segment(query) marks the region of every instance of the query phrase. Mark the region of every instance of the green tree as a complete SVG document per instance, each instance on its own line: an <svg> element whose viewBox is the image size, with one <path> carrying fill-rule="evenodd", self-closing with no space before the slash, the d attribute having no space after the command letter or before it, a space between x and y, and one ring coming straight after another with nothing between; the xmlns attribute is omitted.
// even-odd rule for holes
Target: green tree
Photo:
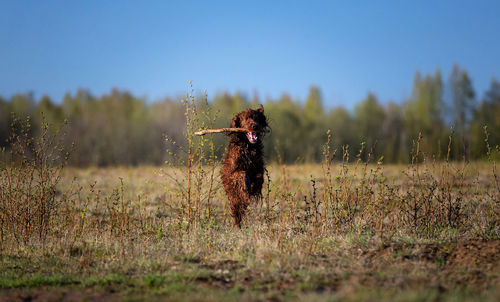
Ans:
<svg viewBox="0 0 500 302"><path fill-rule="evenodd" d="M455 130L456 134L454 142L454 157L458 158L460 153L463 153L461 146L465 149L466 154L468 153L470 141L469 131L467 131L474 107L474 100L475 94L472 82L466 70L461 70L456 63L453 67L450 77L451 95L453 103L454 121Z"/></svg>
<svg viewBox="0 0 500 302"><path fill-rule="evenodd" d="M307 121L316 121L324 117L324 111L322 97L321 92L319 88L315 86L311 86L305 103L304 110L305 117Z"/></svg>
<svg viewBox="0 0 500 302"><path fill-rule="evenodd" d="M53 126L52 128L58 128L63 124L64 120L63 112L61 106L54 104L50 97L45 94L39 101L37 105L35 110L35 114L34 118L37 125L41 125L43 119L47 123Z"/></svg>
<svg viewBox="0 0 500 302"><path fill-rule="evenodd" d="M172 152L180 155L180 148L185 145L184 130L185 132L185 121L184 108L180 102L169 98L166 98L158 102L152 104L149 108L149 114L152 124L150 129L153 140L151 148L149 151L154 164L161 164L166 160L168 155L165 151L167 148ZM176 143L166 145L165 137Z"/></svg>
<svg viewBox="0 0 500 302"><path fill-rule="evenodd" d="M405 115L405 128L407 131L407 137L406 141L410 150L413 148L413 143L417 140L419 133L422 133L423 140L420 144L420 150L429 155L442 155L445 149L447 133L442 116L442 112L444 107L443 94L443 84L440 70L438 68L433 75L427 75L422 79L419 72L415 73L414 84L412 94L406 104Z"/></svg>
<svg viewBox="0 0 500 302"><path fill-rule="evenodd" d="M24 94L16 94L12 96L10 101L11 105L10 107L12 112L19 118L24 118L28 116L32 116L34 112L35 106L35 101L32 93L26 93Z"/></svg>
<svg viewBox="0 0 500 302"><path fill-rule="evenodd" d="M301 142L304 146L303 148L305 159L309 161L319 161L322 157L322 146L326 139L326 117L323 106L322 94L319 88L315 86L311 86L305 103L303 112L304 120L303 124L304 128L304 133Z"/></svg>
<svg viewBox="0 0 500 302"><path fill-rule="evenodd" d="M486 92L482 100L477 108L474 112L474 116L470 127L471 137L471 153L474 158L480 158L485 156L487 151L486 145L484 141L485 135L483 127L487 125L490 136L489 140L490 146L496 146L500 145L500 83L496 79L492 79L490 87Z"/></svg>
<svg viewBox="0 0 500 302"><path fill-rule="evenodd" d="M295 162L297 159L304 158L305 135L302 115L302 109L299 103L293 101L289 95L283 94L277 102L267 101L264 106L266 115L272 131L267 136L264 150L267 155L276 160L280 157L284 162L288 163Z"/></svg>
<svg viewBox="0 0 500 302"><path fill-rule="evenodd" d="M386 162L407 162L409 150L405 147L405 136L404 113L403 108L399 105L392 102L388 104L385 110L385 119L382 125L383 144L381 147Z"/></svg>
<svg viewBox="0 0 500 302"><path fill-rule="evenodd" d="M230 122L234 114L236 114L250 107L250 105L245 95L238 92L232 95L227 92L215 95L211 104L213 112L217 114L218 117L216 121L214 126L218 128L230 126ZM226 136L222 135L215 135L213 138L216 146L226 146L228 141ZM224 148L217 148L216 153L217 157L222 157L224 153Z"/></svg>
<svg viewBox="0 0 500 302"><path fill-rule="evenodd" d="M233 115L237 113L250 107L250 105L246 97L242 94L238 92L232 95L226 92L222 94L217 94L214 98L212 104L213 109L219 112L220 119L225 121L226 120L230 121ZM228 121L224 122L224 127L229 127Z"/></svg>
<svg viewBox="0 0 500 302"><path fill-rule="evenodd" d="M97 165L97 160L100 156L96 147L100 139L99 127L103 125L98 125L95 121L97 109L97 100L92 96L88 90L79 89L74 97L69 93L66 93L63 99L62 106L62 111L64 116L69 122L68 134L65 143L67 148L75 144L70 159L70 164L82 166L93 165Z"/></svg>
<svg viewBox="0 0 500 302"><path fill-rule="evenodd" d="M355 126L356 134L361 143L365 141L368 153L373 148L374 155L380 155L380 140L383 138L381 134L382 127L385 117L385 113L383 108L379 103L376 96L372 93L369 93L367 97L359 104L355 108ZM363 159L367 160L367 152L364 152Z"/></svg>
<svg viewBox="0 0 500 302"><path fill-rule="evenodd" d="M6 100L0 96L0 148L3 147L7 146L7 140L9 136L9 131L11 120L10 111L11 113L10 104L7 100Z"/></svg>
<svg viewBox="0 0 500 302"><path fill-rule="evenodd" d="M354 131L354 121L350 113L343 107L338 107L330 111L330 112L327 116L326 128L331 130L333 135L333 147L337 150L336 157L338 159L342 159L342 146L347 146L351 147L359 143L355 136Z"/></svg>
<svg viewBox="0 0 500 302"><path fill-rule="evenodd" d="M461 70L456 63L453 67L450 78L454 112L454 120L457 133L464 133L470 119L474 105L474 100L475 94L472 82L466 70Z"/></svg>

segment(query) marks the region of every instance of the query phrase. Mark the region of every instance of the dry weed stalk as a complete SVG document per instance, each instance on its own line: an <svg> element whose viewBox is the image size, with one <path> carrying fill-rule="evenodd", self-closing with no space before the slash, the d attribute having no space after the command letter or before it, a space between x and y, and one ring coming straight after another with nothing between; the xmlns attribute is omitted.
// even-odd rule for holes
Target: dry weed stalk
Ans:
<svg viewBox="0 0 500 302"><path fill-rule="evenodd" d="M199 224L205 219L211 220L213 215L212 206L213 195L216 189L215 174L218 163L216 153L214 142L212 136L197 138L197 129L211 127L212 128L219 113L212 113L207 102L206 92L203 93L200 100L195 99L193 86L191 81L189 81L189 92L182 101L185 108L185 133L186 145L179 148L182 154L174 154L167 150L173 161L165 162L176 169L165 170L163 174L169 178L173 183L173 195L180 197L178 202L179 222L181 226L185 218L188 225ZM174 145L177 143L166 137L166 141ZM171 188L166 189L171 191Z"/></svg>
<svg viewBox="0 0 500 302"><path fill-rule="evenodd" d="M48 124L43 117L41 131L37 139L32 136L31 129L31 121L29 117L22 121L13 116L13 122L11 126L11 135L9 139L10 149L1 151L0 168L0 218L1 238L2 242L8 237L14 237L18 244L26 244L36 237L44 245L47 238L54 228L54 224L58 222L58 214L64 201L64 196L59 194L57 186L60 181L63 168L68 159L69 153L64 150L61 139L64 135L62 128L50 133Z"/></svg>

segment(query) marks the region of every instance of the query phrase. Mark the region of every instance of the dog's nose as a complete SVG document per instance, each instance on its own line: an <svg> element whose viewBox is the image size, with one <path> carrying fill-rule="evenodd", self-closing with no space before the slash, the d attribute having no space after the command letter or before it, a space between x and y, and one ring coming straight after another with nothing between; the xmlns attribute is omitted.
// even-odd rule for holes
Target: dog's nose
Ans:
<svg viewBox="0 0 500 302"><path fill-rule="evenodd" d="M253 130L257 130L258 129L258 125L254 125L252 126Z"/></svg>

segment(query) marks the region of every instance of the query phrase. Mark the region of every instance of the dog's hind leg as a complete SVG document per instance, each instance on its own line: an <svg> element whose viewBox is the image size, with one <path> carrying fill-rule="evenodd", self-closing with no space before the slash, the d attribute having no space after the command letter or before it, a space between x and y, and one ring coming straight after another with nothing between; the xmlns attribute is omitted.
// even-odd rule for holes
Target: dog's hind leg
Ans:
<svg viewBox="0 0 500 302"><path fill-rule="evenodd" d="M234 172L231 176L233 187L231 191L230 202L233 220L234 226L241 228L241 221L244 216L250 202L251 197L249 194L249 179L244 171Z"/></svg>
<svg viewBox="0 0 500 302"><path fill-rule="evenodd" d="M231 202L231 208L233 220L233 226L236 227L241 228L241 222L244 214L246 210L244 206L238 201L234 201L236 202Z"/></svg>

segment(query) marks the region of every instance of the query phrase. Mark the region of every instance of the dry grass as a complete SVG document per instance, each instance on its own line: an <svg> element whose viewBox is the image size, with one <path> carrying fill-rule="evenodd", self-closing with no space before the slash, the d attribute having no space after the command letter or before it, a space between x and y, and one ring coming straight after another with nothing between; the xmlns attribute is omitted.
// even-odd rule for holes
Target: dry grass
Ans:
<svg viewBox="0 0 500 302"><path fill-rule="evenodd" d="M219 179L219 164L201 151L202 143L189 143L187 168L165 167L62 169L50 164L40 164L32 159L47 157L17 153L23 161L15 161L16 155L2 161L0 184L0 285L2 295L9 300L38 299L47 300L95 298L114 299L258 300L310 299L319 300L478 300L498 300L500 277L500 192L494 163L454 163L430 161L416 149L413 164L406 166L370 164L344 157L344 162L331 162L332 153L328 146L324 149L325 159L322 165L270 165L262 202L252 206L241 230L232 228L227 203Z"/></svg>
<svg viewBox="0 0 500 302"><path fill-rule="evenodd" d="M172 168L160 169L155 167L88 169L66 169L58 185L58 198L64 199L50 223L52 230L42 243L37 235L19 242L3 221L1 278L5 296L15 298L25 294L43 298L47 289L77 296L84 288L99 296L121 299L124 295L213 299L277 299L296 298L369 300L374 298L397 297L401 299L420 300L460 297L474 299L481 295L488 298L498 297L499 292L494 289L499 281L498 233L498 193L492 182L491 164L475 163L463 167L459 164L422 165L418 167L421 176L411 176L412 167L355 164L345 165L334 163L329 171L332 179L328 179L322 165L272 166L268 168L270 182L262 203L252 207L242 230L235 230L231 225L226 199L216 178L210 214L205 209L204 193L200 192L200 210L195 218L189 221L179 178L172 177L186 172ZM459 215L448 220L447 207L449 200L460 208ZM443 168L454 172L449 181L443 179ZM418 220L413 220L413 203L417 203ZM419 217L428 214L434 217Z"/></svg>

